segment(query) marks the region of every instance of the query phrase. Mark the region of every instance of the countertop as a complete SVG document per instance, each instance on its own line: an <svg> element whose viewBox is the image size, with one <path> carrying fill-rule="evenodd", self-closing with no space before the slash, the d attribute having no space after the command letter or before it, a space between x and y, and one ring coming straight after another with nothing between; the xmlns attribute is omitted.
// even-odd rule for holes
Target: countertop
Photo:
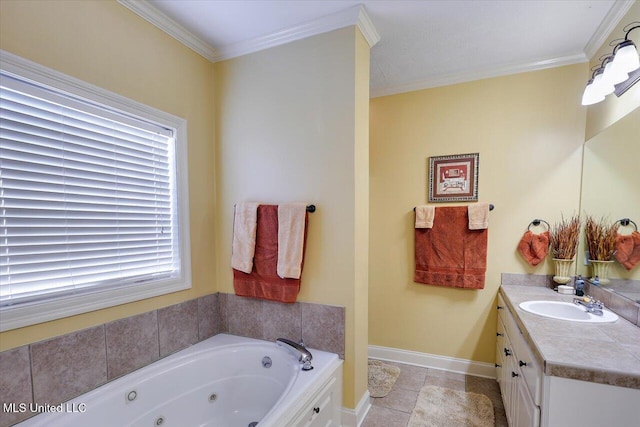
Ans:
<svg viewBox="0 0 640 427"><path fill-rule="evenodd" d="M548 318L523 311L518 305L522 302L530 300L572 301L575 296L559 294L548 288L536 286L502 285L500 290L521 331L543 365L544 374L554 376L631 388L640 389L640 328L621 317L615 322L600 324L573 322Z"/></svg>

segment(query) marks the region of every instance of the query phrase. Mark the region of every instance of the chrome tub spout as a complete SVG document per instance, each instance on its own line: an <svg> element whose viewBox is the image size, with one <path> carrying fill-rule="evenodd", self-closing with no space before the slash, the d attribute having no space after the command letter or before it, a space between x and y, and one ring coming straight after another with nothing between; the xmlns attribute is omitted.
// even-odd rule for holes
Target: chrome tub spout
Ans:
<svg viewBox="0 0 640 427"><path fill-rule="evenodd" d="M279 345L286 348L297 356L299 361L303 365L301 370L307 371L313 369L311 362L313 357L311 353L303 344L299 344L287 339L283 338L278 338L275 342Z"/></svg>

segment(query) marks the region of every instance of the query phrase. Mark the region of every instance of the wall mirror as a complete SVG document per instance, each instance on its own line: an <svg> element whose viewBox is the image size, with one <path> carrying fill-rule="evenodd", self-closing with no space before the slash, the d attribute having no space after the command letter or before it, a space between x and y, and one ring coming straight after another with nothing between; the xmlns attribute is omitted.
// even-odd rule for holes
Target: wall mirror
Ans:
<svg viewBox="0 0 640 427"><path fill-rule="evenodd" d="M640 226L640 106L630 113L592 138L585 142L583 160L580 215L584 221L585 213L597 218L605 217L614 222L623 218L629 218ZM610 268L610 278L640 280L640 265L629 271L615 261ZM576 261L577 274L591 278L592 268L585 265L585 245L583 231ZM623 283L619 293L635 300L640 300L640 289L629 289L630 283ZM630 228L621 228L620 233L629 234L633 229L633 223ZM615 279L610 286L615 290ZM637 288L640 282L634 284Z"/></svg>

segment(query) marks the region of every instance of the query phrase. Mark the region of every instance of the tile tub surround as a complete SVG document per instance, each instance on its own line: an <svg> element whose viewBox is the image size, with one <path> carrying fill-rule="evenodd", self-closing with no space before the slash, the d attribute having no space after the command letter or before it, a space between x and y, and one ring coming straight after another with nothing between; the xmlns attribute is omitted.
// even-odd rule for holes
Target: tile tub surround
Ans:
<svg viewBox="0 0 640 427"><path fill-rule="evenodd" d="M530 300L572 301L573 295L560 295L547 287L508 285L501 285L500 291L511 310L525 338L531 346L537 358L544 362L544 371L546 375L600 383L629 388L640 389L640 328L622 318L613 323L601 324L593 324L556 320L525 312L518 307L519 303Z"/></svg>
<svg viewBox="0 0 640 427"><path fill-rule="evenodd" d="M17 403L47 403L55 405L89 391L105 383L156 361L161 358L222 332L273 341L279 337L286 337L297 341L301 339L310 347L337 353L344 359L344 307L307 303L286 304L236 296L232 294L216 293L156 310L132 316L28 345L0 352L0 401ZM6 427L29 417L31 413L6 413L0 410L0 427Z"/></svg>

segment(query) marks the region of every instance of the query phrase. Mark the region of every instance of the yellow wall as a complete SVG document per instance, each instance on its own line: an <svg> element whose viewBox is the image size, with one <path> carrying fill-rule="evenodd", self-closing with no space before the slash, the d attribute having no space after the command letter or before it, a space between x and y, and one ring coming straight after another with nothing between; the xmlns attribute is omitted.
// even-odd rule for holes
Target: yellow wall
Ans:
<svg viewBox="0 0 640 427"><path fill-rule="evenodd" d="M213 65L169 36L114 1L4 1L0 2L0 48L66 74L183 118L188 121L188 145L192 275L193 289L6 332L0 334L0 351L187 300L215 292L215 265L211 260L215 258L215 176L211 165L215 163L214 142Z"/></svg>
<svg viewBox="0 0 640 427"><path fill-rule="evenodd" d="M216 64L216 121L218 198L217 223L217 263L219 291L233 292L232 273L229 267L234 204L243 200L275 203L302 201L315 204L318 210L310 216L305 265L299 301L341 305L346 307L346 336L344 382L344 405L353 408L366 388L366 327L366 276L367 226L361 227L367 216L368 145L366 139L368 90L368 75L362 63L368 60L368 47L354 26L226 61ZM356 85L356 77L367 80ZM356 286L364 292L363 297L356 292Z"/></svg>
<svg viewBox="0 0 640 427"><path fill-rule="evenodd" d="M493 307L502 272L552 274L552 264L547 260L534 269L525 263L516 250L519 240L533 218L542 218L552 223L579 210L580 176L586 109L580 105L586 63L371 99L370 128L370 203L369 344L491 363L495 356L495 311ZM413 283L413 207L427 202L428 156L479 152L479 199L496 205L490 216L487 272L485 290L462 290Z"/></svg>

